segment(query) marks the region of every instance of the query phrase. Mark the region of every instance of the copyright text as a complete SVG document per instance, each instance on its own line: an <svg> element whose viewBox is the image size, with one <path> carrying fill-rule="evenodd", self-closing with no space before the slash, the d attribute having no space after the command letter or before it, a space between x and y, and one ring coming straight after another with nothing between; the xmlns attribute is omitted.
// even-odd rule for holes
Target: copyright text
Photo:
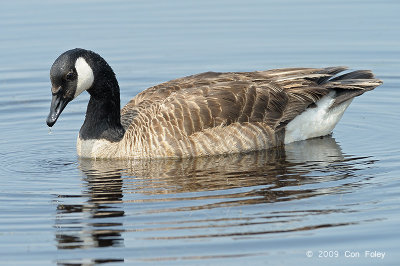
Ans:
<svg viewBox="0 0 400 266"><path fill-rule="evenodd" d="M350 258L363 258L380 259L384 259L386 255L386 252L382 251L374 250L366 250L362 251L346 250L342 251L334 250L318 250L318 252L314 252L310 250L309 250L305 253L308 258L314 257L323 258L337 258L341 257Z"/></svg>

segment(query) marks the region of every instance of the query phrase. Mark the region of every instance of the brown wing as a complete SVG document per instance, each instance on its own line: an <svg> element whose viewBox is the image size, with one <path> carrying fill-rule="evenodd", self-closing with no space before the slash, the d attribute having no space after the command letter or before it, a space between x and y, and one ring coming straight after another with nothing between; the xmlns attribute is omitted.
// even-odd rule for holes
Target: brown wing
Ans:
<svg viewBox="0 0 400 266"><path fill-rule="evenodd" d="M160 84L149 88L141 92L132 99L122 110L126 111L130 108L136 107L141 105L143 106L164 100L172 94L172 93L186 89L195 87L199 87L203 85L209 85L212 83L218 82L220 80L218 77L227 73L206 72L199 74L185 77L173 80L166 82Z"/></svg>
<svg viewBox="0 0 400 266"><path fill-rule="evenodd" d="M199 74L181 78L162 83L158 85L149 88L141 92L137 95L124 106L121 111L121 122L126 129L131 123L133 118L141 111L145 110L153 105L158 104L164 101L173 93L179 91L183 91L190 88L198 88L204 85L208 85L214 82L218 82L214 79L223 73L206 72L206 73Z"/></svg>
<svg viewBox="0 0 400 266"><path fill-rule="evenodd" d="M156 121L166 124L162 126L176 127L176 130L187 136L211 127L222 125L226 126L236 122L264 122L273 130L283 126L325 95L332 89L340 90L341 101L358 95L369 89L363 89L365 79L369 79L369 88L373 88L380 84L380 81L375 80L370 72L366 71L353 72L331 79L336 74L346 69L345 66L319 69L309 68L292 68L253 72L229 73L220 73L208 72L170 81L150 88L139 94L122 109L122 121L128 126L137 113L150 112L157 116ZM157 106L156 112L151 106Z"/></svg>

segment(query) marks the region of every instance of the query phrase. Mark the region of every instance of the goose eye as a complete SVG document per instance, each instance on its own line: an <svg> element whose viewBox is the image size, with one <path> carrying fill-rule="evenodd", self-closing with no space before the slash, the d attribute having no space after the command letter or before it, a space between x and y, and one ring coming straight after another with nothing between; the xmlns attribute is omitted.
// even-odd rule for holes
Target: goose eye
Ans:
<svg viewBox="0 0 400 266"><path fill-rule="evenodd" d="M65 75L66 80L70 81L74 79L74 75L75 76L73 71L69 71L71 72L67 73L66 77Z"/></svg>

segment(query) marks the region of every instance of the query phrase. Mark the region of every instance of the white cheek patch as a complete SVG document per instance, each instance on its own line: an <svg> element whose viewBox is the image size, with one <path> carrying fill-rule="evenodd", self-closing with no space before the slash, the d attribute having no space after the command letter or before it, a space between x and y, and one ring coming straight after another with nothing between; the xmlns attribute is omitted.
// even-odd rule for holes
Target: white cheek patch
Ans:
<svg viewBox="0 0 400 266"><path fill-rule="evenodd" d="M91 68L83 57L79 57L76 61L75 66L76 72L77 70L78 79L76 91L74 97L75 98L84 91L88 89L92 86L94 79L94 77L93 72Z"/></svg>

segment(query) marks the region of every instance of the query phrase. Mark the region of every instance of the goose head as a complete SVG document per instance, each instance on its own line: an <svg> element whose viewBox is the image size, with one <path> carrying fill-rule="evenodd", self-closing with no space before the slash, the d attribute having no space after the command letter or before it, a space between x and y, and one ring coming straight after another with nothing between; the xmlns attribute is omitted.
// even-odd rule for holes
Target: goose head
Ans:
<svg viewBox="0 0 400 266"><path fill-rule="evenodd" d="M94 52L84 49L76 48L65 52L56 59L51 68L50 73L52 100L49 114L46 121L48 126L51 127L55 124L58 118L68 103L74 99L84 91L88 91L92 96L96 96L101 98L105 98L110 96L106 89L100 91L96 91L95 87L100 88L108 87L106 85L114 82L119 94L118 82L116 82L115 75L111 68L103 58Z"/></svg>

